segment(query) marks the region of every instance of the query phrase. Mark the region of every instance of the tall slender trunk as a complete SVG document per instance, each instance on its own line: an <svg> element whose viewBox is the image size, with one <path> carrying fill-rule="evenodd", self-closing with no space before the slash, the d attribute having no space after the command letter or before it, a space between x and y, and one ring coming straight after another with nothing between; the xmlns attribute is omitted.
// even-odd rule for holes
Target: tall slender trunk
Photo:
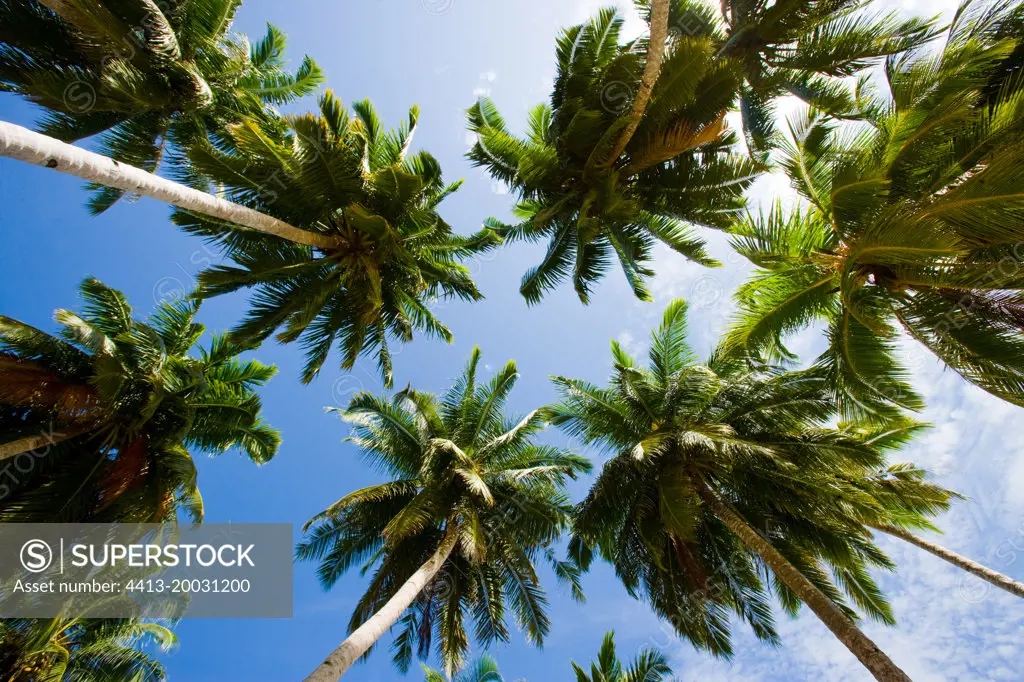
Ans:
<svg viewBox="0 0 1024 682"><path fill-rule="evenodd" d="M80 434L82 429L63 432L53 431L26 437L6 443L0 443L0 462L26 452L33 452L44 448L48 449L52 446L72 438ZM46 453L34 453L40 456Z"/></svg>
<svg viewBox="0 0 1024 682"><path fill-rule="evenodd" d="M206 193L174 182L131 166L4 121L0 121L0 155L43 166L92 182L154 198L190 211L219 219L307 246L329 248L336 245L336 241L328 236L300 229L277 219L244 206L237 205Z"/></svg>
<svg viewBox="0 0 1024 682"><path fill-rule="evenodd" d="M717 516L746 546L757 554L772 570L775 575L805 603L834 634L880 682L910 682L910 678L829 599L819 590L777 550L712 491L703 485L697 485L697 491L700 497Z"/></svg>
<svg viewBox="0 0 1024 682"><path fill-rule="evenodd" d="M934 555L1006 591L1024 599L1024 583L1014 580L1010 577L909 532L901 528L885 524L878 525L867 524L872 528L903 540L929 552Z"/></svg>
<svg viewBox="0 0 1024 682"><path fill-rule="evenodd" d="M441 544L433 555L405 582L388 602L376 613L360 626L307 677L303 682L337 682L348 670L401 616L421 592L434 578L455 547L458 537L455 526L450 526Z"/></svg>
<svg viewBox="0 0 1024 682"><path fill-rule="evenodd" d="M630 141L640 123L656 82L659 76L665 53L665 45L668 34L668 21L670 6L669 0L653 0L651 4L649 45L647 51L644 73L631 109L628 115L628 123L623 129L616 145L606 161L607 165L614 164Z"/></svg>

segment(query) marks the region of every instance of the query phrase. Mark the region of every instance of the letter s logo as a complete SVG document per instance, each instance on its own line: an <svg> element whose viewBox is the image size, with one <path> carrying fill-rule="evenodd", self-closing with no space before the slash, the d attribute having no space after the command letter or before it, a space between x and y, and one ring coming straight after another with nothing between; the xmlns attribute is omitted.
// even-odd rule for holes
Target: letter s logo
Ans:
<svg viewBox="0 0 1024 682"><path fill-rule="evenodd" d="M21 550L20 556L21 562L25 569L31 572L36 573L42 572L48 568L52 562L53 554L51 549L47 543L41 540L33 539L25 543Z"/></svg>

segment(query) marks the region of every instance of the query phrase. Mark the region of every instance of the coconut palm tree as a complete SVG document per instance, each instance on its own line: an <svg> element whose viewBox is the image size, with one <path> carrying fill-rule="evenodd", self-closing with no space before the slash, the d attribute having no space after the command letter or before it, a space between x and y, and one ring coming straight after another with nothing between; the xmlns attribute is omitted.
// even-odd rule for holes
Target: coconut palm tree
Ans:
<svg viewBox="0 0 1024 682"><path fill-rule="evenodd" d="M476 383L480 350L475 348L466 368L443 398L406 388L391 400L367 394L357 395L340 415L355 424L351 438L369 462L385 471L389 481L351 492L306 524L308 534L296 550L298 559L318 561L320 582L329 589L347 569L358 563L374 574L352 617L350 635L306 680L312 682L337 681L392 625L400 628L393 647L397 667L407 670L415 648L421 658L429 654L433 639L448 674L461 666L470 643L463 624L468 616L474 620L476 638L483 647L508 640L507 608L530 642L540 645L549 629L545 597L535 570L535 561L547 558L559 577L570 582L575 596L581 599L575 566L557 559L549 547L568 526L572 509L565 487L567 479L589 470L589 461L566 450L536 444L532 438L544 427L544 410L534 410L520 419L505 417L503 406L518 377L514 362L507 363L488 383Z"/></svg>
<svg viewBox="0 0 1024 682"><path fill-rule="evenodd" d="M61 619L48 620L12 619L0 620L0 677L7 682L37 682L43 680L55 682L108 682L112 680L131 680L135 682L163 682L166 678L162 664L142 648L154 645L167 652L177 644L177 638L171 631L161 625L125 619Z"/></svg>
<svg viewBox="0 0 1024 682"><path fill-rule="evenodd" d="M496 662L491 656L484 654L450 678L450 682L505 682ZM425 682L449 682L441 672L424 665Z"/></svg>
<svg viewBox="0 0 1024 682"><path fill-rule="evenodd" d="M245 117L261 117L268 107L287 103L314 91L324 80L321 70L307 55L294 74L285 70L285 35L269 24L266 36L254 44L230 30L241 0L198 0L194 1L110 0L3 0L0 4L0 89L20 94L49 111L39 126L42 133L69 142L102 133L98 146L101 154L152 172L166 155L180 164L182 151L199 139ZM124 189L97 187L88 207L95 213L104 211L124 194Z"/></svg>
<svg viewBox="0 0 1024 682"><path fill-rule="evenodd" d="M163 200L182 209L174 214L175 223L214 242L239 267L221 266L200 274L199 297L213 296L249 286L256 290L249 316L234 330L233 338L242 343L261 341L283 326L277 338L285 342L301 340L308 352L303 381L314 379L336 341L342 349L342 366L350 369L361 354L375 352L386 385L391 386L391 361L387 337L409 342L415 329L451 341L451 332L432 315L431 304L438 297L478 300L481 296L462 261L494 248L502 240L489 228L468 236L456 235L436 211L439 203L462 183L444 183L438 161L425 152L409 153L419 109L410 110L408 123L395 132L386 132L369 101L353 103L353 118L329 90L320 98L318 115L272 116L228 127L216 141L195 142L186 168L177 171L182 180L197 187L175 182L0 121L0 153ZM235 203L207 193L211 182Z"/></svg>
<svg viewBox="0 0 1024 682"><path fill-rule="evenodd" d="M814 474L854 462L861 466L880 466L885 456L856 437L826 426L836 412L824 380L810 372L781 372L765 367L751 370L746 363L719 353L700 364L686 343L685 302L670 303L660 327L651 334L649 366L641 367L613 341L614 371L608 389L578 380L556 377L564 402L550 409L553 422L584 442L597 443L615 453L579 507L571 550L584 567L594 549L611 562L630 593L647 598L656 612L696 646L721 655L730 655L728 611L735 611L763 641L775 642L766 578L787 610L794 611L804 602L878 680L909 679L856 625L828 571L861 609L882 622L892 621L888 605L866 570L871 565L888 566L887 559L842 516L830 512L828 487ZM817 514L801 514L817 499Z"/></svg>
<svg viewBox="0 0 1024 682"><path fill-rule="evenodd" d="M1018 171L1024 161L1024 107L1019 80L1010 79L991 105L979 105L994 71L1020 44L1020 36L1004 40L989 30L1001 17L987 14L973 20L964 14L953 24L944 51L937 57L893 59L887 67L888 97L863 95L871 126L850 129L813 110L790 121L791 140L783 145L783 164L808 206L785 212L779 204L765 214L747 216L733 245L758 267L738 293L739 314L727 337L727 346L741 354L757 353L772 361L792 358L783 338L819 319L828 325L828 348L815 363L829 377L848 417L894 418L900 409L922 407L892 352L900 328L970 382L1005 400L1024 406L1024 219L1024 176Z"/></svg>
<svg viewBox="0 0 1024 682"><path fill-rule="evenodd" d="M550 242L543 261L523 277L521 291L530 304L571 274L577 294L586 303L593 286L617 259L638 299L649 300L645 280L653 274L648 265L654 244L659 241L699 263L715 265L686 223L725 229L742 205L742 194L764 166L733 155L736 140L723 120L740 95L751 151L763 152L770 139L771 101L790 90L833 111L852 113L854 102L840 79L860 72L883 56L908 50L933 36L932 22L857 14L864 0L823 3L810 0L723 4L727 19L725 26L709 5L685 0L637 1L651 28L650 38L619 45L621 17L606 9L590 22L567 29L558 40L556 79L550 105L531 110L529 135L521 139L511 135L492 101L482 98L468 112L470 130L478 135L468 158L517 191L516 224L489 223L508 239Z"/></svg>
<svg viewBox="0 0 1024 682"><path fill-rule="evenodd" d="M859 116L855 94L842 80L862 73L885 57L902 53L920 46L937 35L936 21L917 18L900 19L897 13L869 12L870 0L721 0L719 17L706 3L697 0L674 0L670 25L679 28L674 35L684 35L695 27L704 25L716 38L719 57L733 59L742 65L743 80L739 98L744 130L750 151L764 154L775 140L774 103L781 96L794 95L819 109L837 116Z"/></svg>
<svg viewBox="0 0 1024 682"><path fill-rule="evenodd" d="M574 662L571 663L578 682L662 682L668 680L667 676L672 674L672 670L662 653L654 649L646 648L639 651L627 668L618 657L614 641L614 631L609 631L604 638L596 661L592 663L589 673Z"/></svg>
<svg viewBox="0 0 1024 682"><path fill-rule="evenodd" d="M57 310L56 317L62 328L58 337L0 315L0 460L16 465L16 480L6 476L0 498L0 522L158 522L174 519L180 511L200 521L203 507L189 448L217 455L237 446L257 465L269 461L277 451L281 437L262 418L258 390L277 369L238 356L247 349L217 335L194 355L188 354L205 330L194 319L198 305L180 300L161 303L146 323L135 319L123 294L94 279L86 279L79 288L86 304L81 316L69 310Z"/></svg>
<svg viewBox="0 0 1024 682"><path fill-rule="evenodd" d="M215 242L236 265L215 267L199 275L198 297L209 297L247 287L255 290L249 314L232 332L233 338L260 342L279 329L279 341L301 341L308 355L302 381L309 382L317 375L335 342L341 347L343 368L351 368L361 354L375 352L386 386L392 385L388 337L410 342L415 329L451 342L451 332L434 317L429 304L439 296L473 301L482 298L465 266L458 261L494 248L501 240L487 228L471 236L456 235L436 211L439 203L462 183L445 184L438 162L426 152L409 152L419 113L413 106L407 122L395 132L386 132L369 101L355 102L352 118L329 90L319 100L319 113L274 120L276 125L244 124L230 127L219 145L196 145L191 155L190 173L212 179L230 200L298 226L323 241L315 246L273 240L188 211L176 211L174 222Z"/></svg>
<svg viewBox="0 0 1024 682"><path fill-rule="evenodd" d="M652 25L651 39L619 44L622 19L613 9L604 10L588 23L566 29L558 39L556 79L549 106L541 105L530 111L528 137L513 136L491 100L481 98L468 112L469 128L478 138L468 155L472 162L515 190L519 198L515 213L520 222L510 226L491 219L486 223L510 240L548 241L548 250L540 264L525 274L520 291L530 304L567 277L571 278L579 298L586 303L595 284L617 259L638 299L649 300L646 280L654 273L648 268L656 241L703 265L716 265L687 223L725 229L743 206L742 191L753 182L759 168L750 159L731 152L736 141L723 120L737 93L742 74L734 62L716 58L714 40L702 33L673 40L666 53L658 21ZM657 79L647 93L650 56L665 54L656 72Z"/></svg>

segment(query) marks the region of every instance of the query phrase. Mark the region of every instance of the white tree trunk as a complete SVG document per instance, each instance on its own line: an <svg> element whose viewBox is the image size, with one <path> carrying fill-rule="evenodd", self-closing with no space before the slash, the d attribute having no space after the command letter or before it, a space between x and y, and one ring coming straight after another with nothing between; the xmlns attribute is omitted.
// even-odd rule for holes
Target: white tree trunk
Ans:
<svg viewBox="0 0 1024 682"><path fill-rule="evenodd" d="M0 155L43 166L92 182L154 198L190 211L219 219L307 246L329 248L336 245L336 241L325 235L303 230L252 209L232 203L198 190L182 185L131 166L4 121L0 121Z"/></svg>
<svg viewBox="0 0 1024 682"><path fill-rule="evenodd" d="M629 122L623 130L615 147L605 162L609 165L614 164L631 139L641 121L654 87L660 74L665 52L665 45L668 35L668 19L670 7L670 0L652 0L651 6L649 43L646 55L645 69L632 107L628 115Z"/></svg>
<svg viewBox="0 0 1024 682"><path fill-rule="evenodd" d="M458 536L454 526L450 527L437 551L405 582L388 602L376 613L360 626L307 677L303 682L337 682L360 657L397 621L425 587L432 581L451 553L455 546Z"/></svg>
<svg viewBox="0 0 1024 682"><path fill-rule="evenodd" d="M750 549L758 555L771 569L778 579L793 591L818 617L879 682L912 682L910 678L829 599L799 571L769 542L764 538L711 490L700 484L696 490L700 497L723 523Z"/></svg>
<svg viewBox="0 0 1024 682"><path fill-rule="evenodd" d="M872 528L896 537L925 550L938 557L1016 596L1024 598L1024 583L1019 582L1006 575L994 570L956 553L937 544L915 535L901 528L889 525L871 525Z"/></svg>

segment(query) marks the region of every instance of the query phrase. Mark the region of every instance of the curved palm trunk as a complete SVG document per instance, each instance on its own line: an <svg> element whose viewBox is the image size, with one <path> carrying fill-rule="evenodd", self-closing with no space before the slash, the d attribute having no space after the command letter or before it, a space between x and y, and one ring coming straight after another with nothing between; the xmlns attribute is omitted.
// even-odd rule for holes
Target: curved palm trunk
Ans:
<svg viewBox="0 0 1024 682"><path fill-rule="evenodd" d="M455 547L458 537L454 526L449 529L437 550L399 589L389 601L376 613L360 626L307 677L303 682L337 682L348 670L401 616L421 592L434 578Z"/></svg>
<svg viewBox="0 0 1024 682"><path fill-rule="evenodd" d="M10 123L0 120L0 155L53 169L92 182L154 198L193 212L216 218L300 244L321 248L336 247L336 241L327 236L300 229L277 219L244 206L237 205L206 193L174 182L109 158L74 146Z"/></svg>
<svg viewBox="0 0 1024 682"><path fill-rule="evenodd" d="M835 635L880 682L911 682L909 677L832 602L801 573L776 549L741 518L709 489L703 486L696 486L699 496L717 516L746 546L757 554L772 570L777 577L803 601Z"/></svg>
<svg viewBox="0 0 1024 682"><path fill-rule="evenodd" d="M985 566L934 543L913 534L901 528L889 525L878 525L868 524L872 528L903 540L929 552L934 555L962 569L971 573L995 586L1024 599L1024 583L1019 582L1006 575Z"/></svg>
<svg viewBox="0 0 1024 682"><path fill-rule="evenodd" d="M608 165L613 164L629 143L641 120L660 72L665 52L665 44L668 34L668 20L670 5L669 0L653 0L651 7L649 44L646 56L645 69L632 107L628 115L628 122L622 132L616 145L606 161Z"/></svg>
<svg viewBox="0 0 1024 682"><path fill-rule="evenodd" d="M20 454L37 450L44 447L49 447L70 439L78 435L81 430L60 433L55 431L22 438L15 441L0 444L0 462Z"/></svg>

